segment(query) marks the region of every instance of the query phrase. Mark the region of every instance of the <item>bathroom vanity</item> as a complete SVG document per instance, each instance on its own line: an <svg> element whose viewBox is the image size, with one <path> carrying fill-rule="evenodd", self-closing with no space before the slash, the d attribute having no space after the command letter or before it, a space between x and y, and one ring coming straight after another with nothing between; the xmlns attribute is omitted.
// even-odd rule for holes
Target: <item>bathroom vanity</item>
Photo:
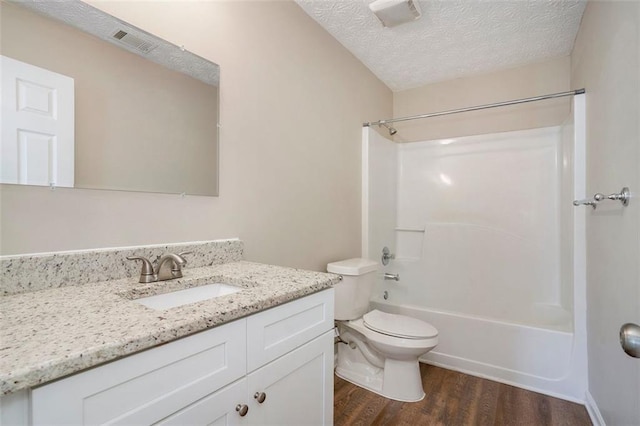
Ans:
<svg viewBox="0 0 640 426"><path fill-rule="evenodd" d="M0 424L213 424L331 424L333 420L333 327L334 290L330 287L339 279L334 275L298 270L229 259L222 256L228 262L214 265L186 268L184 279L139 285L136 276L76 286L70 285L0 297L0 305L4 318L1 339L6 347L0 355L0 383L3 395L0 399ZM195 287L215 281L242 288L238 292L168 309L151 309L137 302L141 297ZM3 279L18 267L3 263Z"/></svg>

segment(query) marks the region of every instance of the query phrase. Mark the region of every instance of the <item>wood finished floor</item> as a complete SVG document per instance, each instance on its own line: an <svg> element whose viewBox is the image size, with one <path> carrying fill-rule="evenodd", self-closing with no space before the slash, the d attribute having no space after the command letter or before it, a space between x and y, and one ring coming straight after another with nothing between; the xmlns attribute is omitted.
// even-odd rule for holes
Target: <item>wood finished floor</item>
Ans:
<svg viewBox="0 0 640 426"><path fill-rule="evenodd" d="M515 425L519 426L570 425L591 425L588 414L584 406L500 383L420 363L426 397L418 403L405 403L389 400L352 384L335 376L334 411L334 422L335 426L348 425L444 425L448 426L469 425Z"/></svg>

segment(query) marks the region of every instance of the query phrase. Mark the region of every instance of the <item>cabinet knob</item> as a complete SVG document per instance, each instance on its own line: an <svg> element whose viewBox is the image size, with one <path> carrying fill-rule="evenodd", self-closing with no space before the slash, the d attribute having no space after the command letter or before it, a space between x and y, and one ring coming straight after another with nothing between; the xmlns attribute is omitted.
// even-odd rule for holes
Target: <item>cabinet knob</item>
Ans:
<svg viewBox="0 0 640 426"><path fill-rule="evenodd" d="M266 393L262 392L256 392L254 395L254 400L255 398L258 402L259 403L263 403L266 399Z"/></svg>
<svg viewBox="0 0 640 426"><path fill-rule="evenodd" d="M242 404L238 404L236 407L236 411L238 412L241 417L243 417L247 414L249 409L247 405Z"/></svg>

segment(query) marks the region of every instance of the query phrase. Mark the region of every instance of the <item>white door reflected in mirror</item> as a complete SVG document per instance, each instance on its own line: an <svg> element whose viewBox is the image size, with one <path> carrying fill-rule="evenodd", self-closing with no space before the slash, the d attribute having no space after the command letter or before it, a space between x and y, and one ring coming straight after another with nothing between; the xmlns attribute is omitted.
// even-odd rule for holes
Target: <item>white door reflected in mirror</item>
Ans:
<svg viewBox="0 0 640 426"><path fill-rule="evenodd" d="M2 117L0 183L74 187L74 79L69 77L4 56L0 56L2 73Z"/></svg>

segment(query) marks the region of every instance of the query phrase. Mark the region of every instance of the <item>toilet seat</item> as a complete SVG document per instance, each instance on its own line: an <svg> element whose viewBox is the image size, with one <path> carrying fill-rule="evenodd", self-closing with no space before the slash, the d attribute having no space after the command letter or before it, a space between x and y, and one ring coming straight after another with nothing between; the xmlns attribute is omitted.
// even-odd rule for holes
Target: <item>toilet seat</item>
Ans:
<svg viewBox="0 0 640 426"><path fill-rule="evenodd" d="M346 326L358 332L368 339L369 342L401 348L430 348L435 346L438 342L438 337L428 338L406 338L382 333L371 329L364 324L363 318L359 318L359 319L343 322Z"/></svg>
<svg viewBox="0 0 640 426"><path fill-rule="evenodd" d="M409 317L402 315L393 314L382 312L378 310L374 310L363 315L363 323L365 327L373 331L395 337L410 339L430 339L438 336L438 332L436 328L429 324L418 319Z"/></svg>

